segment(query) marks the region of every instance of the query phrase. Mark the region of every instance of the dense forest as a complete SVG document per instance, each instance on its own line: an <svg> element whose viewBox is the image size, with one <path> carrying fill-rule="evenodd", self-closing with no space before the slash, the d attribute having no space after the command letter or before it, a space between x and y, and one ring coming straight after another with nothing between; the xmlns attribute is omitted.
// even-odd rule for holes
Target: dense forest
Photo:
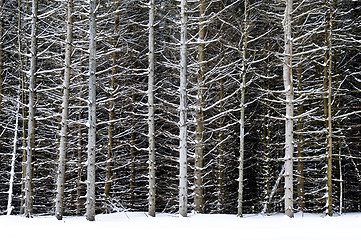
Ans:
<svg viewBox="0 0 361 240"><path fill-rule="evenodd" d="M189 212L242 214L253 213L270 214L281 211L292 217L294 212L315 212L329 215L361 210L361 2L348 0L116 0L0 0L0 214L55 215L59 220L64 215L86 215L88 220L94 220L95 214L122 211L145 211L152 216L157 212L178 213L185 217Z"/></svg>

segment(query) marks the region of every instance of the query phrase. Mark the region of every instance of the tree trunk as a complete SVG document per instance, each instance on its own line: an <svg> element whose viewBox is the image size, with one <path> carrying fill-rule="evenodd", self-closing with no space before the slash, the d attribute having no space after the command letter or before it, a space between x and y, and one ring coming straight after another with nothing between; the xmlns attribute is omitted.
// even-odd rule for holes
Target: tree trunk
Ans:
<svg viewBox="0 0 361 240"><path fill-rule="evenodd" d="M264 180L263 191L264 197L263 204L263 208L261 212L262 215L270 213L270 196L271 192L270 188L271 172L271 158L270 160L271 152L271 132L270 125L271 123L270 118L271 114L270 107L270 102L266 100L270 99L270 80L268 77L267 81L263 81L263 89L266 89L266 99L265 104L267 105L263 109L263 116L264 116L263 120L266 124L263 130L263 137L264 135L263 142L263 152L264 164L263 169L264 173L262 177ZM263 66L266 71L266 74L269 75L268 62L265 62ZM268 44L265 44L265 50L269 52L269 48Z"/></svg>
<svg viewBox="0 0 361 240"><path fill-rule="evenodd" d="M286 0L285 12L284 17L283 25L284 29L284 40L285 44L284 49L283 76L286 99L286 112L285 135L285 187L285 214L290 217L294 217L293 208L293 155L294 151L293 140L293 125L294 105L293 101L294 95L293 87L292 64L292 29L291 25L292 19L292 8L293 0Z"/></svg>
<svg viewBox="0 0 361 240"><path fill-rule="evenodd" d="M27 217L31 217L33 210L32 182L32 161L34 157L35 137L35 109L36 99L35 92L37 65L37 24L38 4L38 0L32 0L31 35L31 53L30 70L29 89L29 98L28 125L28 133L26 150L27 152L26 166L25 187L25 198L24 215Z"/></svg>
<svg viewBox="0 0 361 240"><path fill-rule="evenodd" d="M61 123L60 136L59 151L58 164L56 197L55 202L55 215L58 220L61 220L63 215L64 186L65 184L65 169L67 146L68 123L69 93L69 89L71 73L71 64L72 44L73 38L72 34L73 20L72 14L73 10L73 0L68 0L67 3L66 37L65 50L65 65L63 87L62 111L61 116Z"/></svg>
<svg viewBox="0 0 361 240"><path fill-rule="evenodd" d="M22 114L22 146L24 146L22 156L23 154L22 161L22 167L21 190L21 197L20 210L20 214L24 214L25 210L25 190L26 168L26 162L27 152L25 146L26 146L27 132L27 115L28 115L26 107L28 104L27 98L26 89L28 89L28 85L26 80L26 76L23 71L24 69L23 65L22 52L22 31L21 33L22 27L22 11L21 7L23 4L22 0L18 0L18 34L17 38L18 42L18 48L19 72L19 76L21 83L21 92Z"/></svg>
<svg viewBox="0 0 361 240"><path fill-rule="evenodd" d="M77 131L78 138L77 147L77 169L76 186L76 190L77 194L76 199L77 199L76 206L76 212L77 216L80 216L82 211L83 202L82 195L82 190L83 186L82 181L82 175L83 161L82 163L83 157L83 140L84 136L81 125L79 125ZM83 110L80 110L78 114L78 121L81 121L83 118ZM80 94L80 98L83 99L83 94ZM82 102L80 102L80 105L82 105Z"/></svg>
<svg viewBox="0 0 361 240"><path fill-rule="evenodd" d="M88 112L89 110L88 125L88 150L87 173L87 191L86 214L86 219L90 221L95 221L95 163L96 159L95 155L96 145L96 15L95 11L97 5L96 0L89 0L90 7L89 16L90 16L89 41L90 41L89 46L89 99Z"/></svg>
<svg viewBox="0 0 361 240"><path fill-rule="evenodd" d="M109 116L108 139L108 148L107 157L106 170L105 197L106 201L109 197L112 181L112 173L113 151L113 141L114 135L113 131L114 125L113 120L114 122L115 96L116 87L117 61L117 52L115 51L112 54L112 73L110 91L110 97ZM115 18L114 29L117 34L119 29L119 14L117 13ZM118 35L113 38L113 48L116 49L117 45ZM120 0L118 0L116 6L118 10L120 4Z"/></svg>
<svg viewBox="0 0 361 240"><path fill-rule="evenodd" d="M304 123L304 117L302 117L298 119L297 126L298 137L297 146L297 159L298 157L297 166L297 186L298 206L300 211L304 213L305 205L305 198L304 193L305 195L304 178L304 167L303 156L304 158L303 149L304 139L302 131L303 131ZM297 69L297 75L299 86L299 90L303 92L302 79L302 67L300 64ZM303 103L302 101L298 107L297 114L297 115L301 115L303 112Z"/></svg>
<svg viewBox="0 0 361 240"><path fill-rule="evenodd" d="M3 75L4 67L3 50L3 43L4 35L3 37L4 31L4 25L3 20L5 19L4 12L4 0L0 0L0 11L1 15L0 24L0 39L1 37L0 44L0 106L2 105L3 95ZM1 107L0 110L1 112Z"/></svg>
<svg viewBox="0 0 361 240"><path fill-rule="evenodd" d="M4 34L4 20L6 17L4 14L4 0L0 0L0 117L3 110L2 108L3 96L3 86L4 62L4 52L3 45L5 37ZM3 128L4 127L0 126L0 133L4 133L3 132ZM3 152L2 149L3 144L0 144L0 152ZM4 134L1 134L0 137L0 142L3 135ZM1 118L0 120L1 122Z"/></svg>
<svg viewBox="0 0 361 240"><path fill-rule="evenodd" d="M248 1L246 0L244 2L244 35L242 41L242 49L241 53L242 57L241 80L241 84L240 89L241 93L240 112L240 146L239 155L240 153L239 160L239 171L238 202L238 208L237 215L242 218L243 214L243 194L244 178L243 174L244 164L244 131L245 125L244 127L245 119L245 91L246 87L247 55L248 33L248 5L247 7Z"/></svg>
<svg viewBox="0 0 361 240"><path fill-rule="evenodd" d="M205 43L204 43L206 31L205 17L204 16L206 8L206 0L201 0L199 10L199 31L198 36L199 40L198 49L198 65L197 88L196 116L195 157L194 184L194 207L195 211L200 213L203 212L203 178L202 171L203 167L204 135L204 115L203 111L204 103L205 81Z"/></svg>
<svg viewBox="0 0 361 240"><path fill-rule="evenodd" d="M135 91L132 90L132 100L131 107L132 111L131 120L132 131L130 143L131 146L130 151L130 163L131 161L130 168L130 180L129 184L130 192L130 196L129 203L130 209L134 209L134 204L136 200L135 198L136 194L135 195L136 185L135 187L136 179L136 162L137 158L136 153L136 130L135 132L136 118L135 116L136 112L136 98Z"/></svg>
<svg viewBox="0 0 361 240"><path fill-rule="evenodd" d="M217 177L218 190L217 197L217 213L221 214L224 213L225 207L225 184L224 177L225 169L224 142L225 136L223 128L224 128L224 126L225 118L223 114L219 119L218 128L220 129L218 135L218 143L217 172L218 170ZM222 77L219 81L219 112L221 115L224 111L224 80Z"/></svg>
<svg viewBox="0 0 361 240"><path fill-rule="evenodd" d="M188 189L187 183L188 179L187 174L187 89L186 91L187 83L187 16L186 12L187 4L187 0L181 0L180 6L181 10L181 17L180 21L181 27L180 54L180 104L179 108L180 114L180 131L179 136L180 140L179 157L180 170L179 181L179 214L184 217L188 216L187 215Z"/></svg>
<svg viewBox="0 0 361 240"><path fill-rule="evenodd" d="M149 155L149 178L148 213L150 216L155 217L156 203L156 180L155 157L155 136L154 101L154 94L155 72L155 51L154 47L155 43L154 29L155 9L155 0L149 0L149 37L148 50L149 52L148 57L149 62L148 85L148 133L149 149L148 147Z"/></svg>
<svg viewBox="0 0 361 240"><path fill-rule="evenodd" d="M20 107L20 103L26 106L26 101L24 81L23 66L21 51L21 30L22 24L20 7L22 3L21 0L18 0L18 29L17 33L18 49L18 62L19 85L21 93L19 97L17 109L16 124L15 123L16 128L14 131L14 135L13 152L11 166L11 176L16 177L13 174L13 168L15 168L16 154L16 146L18 139L19 121ZM23 179L25 179L26 167L25 169L26 157L26 150L23 150L22 168L21 191L22 194L21 199L20 214L24 214L24 199L23 192L25 189L25 187ZM24 107L22 107L23 126L22 128L23 138L22 142L23 146L26 146L26 120L25 122L26 116L26 112ZM12 205L12 196L10 196L13 192L13 183L10 178L9 189L9 194L7 211L7 215L10 215L12 210L11 203Z"/></svg>
<svg viewBox="0 0 361 240"><path fill-rule="evenodd" d="M15 166L17 151L18 134L19 124L20 101L20 96L17 102L16 113L16 119L14 133L13 145L13 149L11 161L11 166L9 184L8 196L7 209L7 215L10 215L13 209L12 202L13 196L13 192L15 173Z"/></svg>
<svg viewBox="0 0 361 240"><path fill-rule="evenodd" d="M330 0L326 0L326 5L328 10L325 17L326 19L325 34L326 50L325 54L324 77L324 112L326 120L327 136L327 154L326 152L327 160L327 190L326 197L327 195L326 204L326 214L332 216L332 154L333 150L332 145L332 53L332 22L333 14L332 5Z"/></svg>

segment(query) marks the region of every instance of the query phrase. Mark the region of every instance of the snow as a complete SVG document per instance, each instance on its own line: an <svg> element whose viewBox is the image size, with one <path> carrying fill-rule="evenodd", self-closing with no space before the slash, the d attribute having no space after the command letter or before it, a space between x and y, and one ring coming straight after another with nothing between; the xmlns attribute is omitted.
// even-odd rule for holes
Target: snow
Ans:
<svg viewBox="0 0 361 240"><path fill-rule="evenodd" d="M144 212L123 212L105 215L97 215L94 222L86 221L85 217L65 217L61 222L52 216L38 216L29 219L21 216L0 216L0 223L1 239L25 239L30 240L35 239L39 240L46 239L129 239L145 239L149 240L176 239L189 240L198 238L223 240L230 239L242 239L247 240L252 239L306 239L310 240L319 239L337 240L342 239L357 239L361 233L361 213L351 213L333 217L325 217L321 215L307 214L296 214L295 218L291 219L281 214L271 216L251 215L245 215L244 218L239 218L234 215L204 214L191 214L187 217L180 217L179 215L159 214L155 218L149 217Z"/></svg>

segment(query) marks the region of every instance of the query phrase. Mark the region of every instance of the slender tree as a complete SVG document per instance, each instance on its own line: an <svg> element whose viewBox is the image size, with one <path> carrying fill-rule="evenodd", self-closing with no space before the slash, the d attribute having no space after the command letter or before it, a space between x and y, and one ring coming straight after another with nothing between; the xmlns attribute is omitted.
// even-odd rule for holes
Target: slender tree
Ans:
<svg viewBox="0 0 361 240"><path fill-rule="evenodd" d="M238 199L238 216L242 217L243 213L243 188L244 182L243 184L244 153L244 149L245 143L244 145L245 111L245 97L247 70L247 55L248 33L248 1L244 0L244 19L243 21L244 25L244 29L242 43L241 57L242 57L241 80L241 84L240 89L241 95L240 110L241 108L240 119L240 148L239 153L240 151L239 162L239 176Z"/></svg>
<svg viewBox="0 0 361 240"><path fill-rule="evenodd" d="M69 105L69 91L71 72L71 62L72 46L73 36L72 32L73 24L73 0L68 0L66 8L67 8L66 30L65 53L65 64L63 86L63 90L62 105L60 137L59 150L57 178L56 188L55 211L55 215L58 220L61 220L63 215L64 186L65 184L65 165L66 161L68 125Z"/></svg>
<svg viewBox="0 0 361 240"><path fill-rule="evenodd" d="M20 96L17 101L16 114L15 112L16 116L13 142L13 150L11 160L11 166L9 184L8 196L7 209L7 215L10 215L14 207L12 206L14 184L15 174L15 166L17 154L18 131L19 129L19 122L20 102Z"/></svg>
<svg viewBox="0 0 361 240"><path fill-rule="evenodd" d="M305 190L304 169L304 162L303 158L304 156L303 147L304 141L304 137L302 132L304 127L304 117L300 117L297 122L298 141L297 142L297 159L298 157L297 164L297 188L298 204L299 210L303 212L305 208ZM298 87L301 92L303 90L302 81L302 68L301 64L297 67L297 71ZM302 114L303 114L304 108L303 102L301 102L298 107L297 110L297 114L298 116Z"/></svg>
<svg viewBox="0 0 361 240"><path fill-rule="evenodd" d="M199 31L198 36L199 40L198 49L198 64L197 87L196 117L195 159L194 182L194 207L195 211L199 212L203 212L203 175L204 149L204 114L203 110L205 103L204 104L205 98L204 96L205 92L205 46L206 26L206 22L205 13L207 5L205 0L201 0L199 4Z"/></svg>
<svg viewBox="0 0 361 240"><path fill-rule="evenodd" d="M148 149L149 153L149 197L148 195L149 205L148 214L153 217L155 216L156 204L155 206L156 198L156 191L155 158L155 136L154 105L154 93L155 71L155 53L154 44L155 38L154 34L155 4L155 0L149 0L149 32L148 41L149 39L148 48L149 71L148 74L148 137L149 145Z"/></svg>
<svg viewBox="0 0 361 240"><path fill-rule="evenodd" d="M327 154L326 152L327 160L327 190L326 197L327 195L326 204L326 213L331 216L332 214L332 160L333 162L332 154L333 150L332 143L332 53L333 55L332 49L333 17L333 8L331 0L326 0L326 4L327 10L325 18L326 19L325 28L325 40L326 46L324 70L324 104L324 112L326 120L327 136Z"/></svg>
<svg viewBox="0 0 361 240"><path fill-rule="evenodd" d="M89 36L89 82L88 117L88 150L87 173L87 189L86 212L86 219L89 221L95 221L95 165L96 157L95 159L96 137L96 14L97 0L89 0L89 15L90 19Z"/></svg>
<svg viewBox="0 0 361 240"><path fill-rule="evenodd" d="M27 159L26 161L27 153L26 147L27 129L27 107L26 109L27 101L27 92L28 84L26 80L26 77L23 71L24 69L24 63L22 53L22 24L23 26L22 19L23 17L22 12L23 12L21 8L22 4L22 0L18 0L18 28L17 35L18 47L17 52L18 50L18 56L19 76L21 83L21 93L22 113L22 146L24 146L22 153L22 169L21 194L20 213L24 215L25 209L25 189L26 171L26 167Z"/></svg>
<svg viewBox="0 0 361 240"><path fill-rule="evenodd" d="M291 25L292 19L292 8L293 0L286 0L285 10L283 23L284 33L284 49L283 72L283 78L286 97L286 109L285 140L285 197L284 195L285 203L285 214L290 217L294 217L293 208L293 154L294 150L293 141L293 121L294 109L293 102L294 94L293 87L292 64L292 29Z"/></svg>
<svg viewBox="0 0 361 240"><path fill-rule="evenodd" d="M3 96L3 78L4 62L3 43L4 35L3 37L4 31L4 17L5 19L4 12L4 0L1 0L0 3L0 18L1 16L0 23L0 39L1 37L0 44L0 105L2 104Z"/></svg>
<svg viewBox="0 0 361 240"><path fill-rule="evenodd" d="M112 73L110 87L109 121L108 132L108 148L107 155L106 172L105 195L106 201L109 197L111 188L112 180L112 166L114 159L114 149L113 151L114 143L114 129L115 107L115 94L117 90L116 77L117 72L118 52L113 50L112 57L112 69L111 67ZM119 11L115 14L114 29L117 34L119 31ZM118 43L118 35L115 35L112 40L113 47L116 48ZM120 0L116 1L116 8L118 11L120 4Z"/></svg>
<svg viewBox="0 0 361 240"><path fill-rule="evenodd" d="M37 41L38 1L36 0L32 0L32 5L31 28L31 47L30 52L31 56L30 65L29 88L28 119L27 143L26 150L27 154L26 163L25 190L25 198L24 215L27 217L31 217L33 210L32 185L32 174L33 176L32 167L32 161L34 157L35 139L35 112L36 104L35 87L37 75Z"/></svg>
<svg viewBox="0 0 361 240"><path fill-rule="evenodd" d="M225 171L226 167L225 154L225 133L223 129L225 126L225 118L224 114L225 110L224 106L226 101L224 101L225 95L224 78L221 78L218 83L219 87L218 98L218 112L220 116L218 120L218 128L220 129L218 133L218 137L217 142L218 140L217 155L218 153L217 160L217 183L218 187L217 192L217 213L224 213L225 208L226 196L226 190Z"/></svg>
<svg viewBox="0 0 361 240"><path fill-rule="evenodd" d="M187 215L188 190L187 183L188 179L187 172L187 8L187 0L181 0L180 9L181 7L180 32L180 73L180 98L179 115L180 119L179 123L180 131L179 136L180 140L179 155L180 172L179 179L179 214L184 217L188 216Z"/></svg>

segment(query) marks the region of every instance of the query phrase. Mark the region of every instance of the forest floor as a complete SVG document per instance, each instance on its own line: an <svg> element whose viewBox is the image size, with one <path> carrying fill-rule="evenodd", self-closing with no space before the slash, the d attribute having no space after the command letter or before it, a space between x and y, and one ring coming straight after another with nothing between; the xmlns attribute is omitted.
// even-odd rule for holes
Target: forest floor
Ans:
<svg viewBox="0 0 361 240"><path fill-rule="evenodd" d="M122 212L105 215L97 215L95 222L87 222L84 217L66 217L61 221L56 220L54 216L38 216L29 219L21 216L0 216L0 239L8 240L19 239L35 240L50 239L84 239L119 240L128 239L136 240L141 239L147 240L180 239L184 240L203 239L207 240L214 239L220 240L237 239L243 240L256 239L268 240L273 239L296 239L309 240L318 239L336 240L360 239L361 233L361 213L350 213L334 217L325 217L321 215L309 214L296 214L295 218L291 219L280 214L270 216L252 215L246 215L241 219L234 215L204 214L191 214L186 218L170 214L158 214L156 218L148 217L144 212Z"/></svg>

